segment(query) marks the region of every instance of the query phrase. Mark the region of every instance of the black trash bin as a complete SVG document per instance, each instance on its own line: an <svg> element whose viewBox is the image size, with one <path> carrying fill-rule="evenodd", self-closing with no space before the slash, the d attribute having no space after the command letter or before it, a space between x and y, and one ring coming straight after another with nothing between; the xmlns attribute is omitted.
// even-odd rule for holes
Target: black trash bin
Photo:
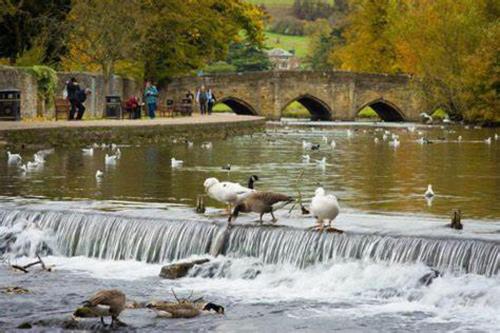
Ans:
<svg viewBox="0 0 500 333"><path fill-rule="evenodd" d="M3 90L0 90L0 121L16 121L21 120L21 116L20 112L21 102L20 98L21 94L19 90L15 89L7 89Z"/></svg>
<svg viewBox="0 0 500 333"><path fill-rule="evenodd" d="M119 96L106 96L106 98L105 115L104 113L105 118L117 119L121 119L121 97Z"/></svg>

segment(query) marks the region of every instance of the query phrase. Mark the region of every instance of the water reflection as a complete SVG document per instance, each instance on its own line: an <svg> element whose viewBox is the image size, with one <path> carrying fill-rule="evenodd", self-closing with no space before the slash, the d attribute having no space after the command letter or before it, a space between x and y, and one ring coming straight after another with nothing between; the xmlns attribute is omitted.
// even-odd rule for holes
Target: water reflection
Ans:
<svg viewBox="0 0 500 333"><path fill-rule="evenodd" d="M500 175L499 171L500 141L485 144L484 139L495 135L494 130L482 129L435 129L412 131L405 129L391 129L387 141L383 140L384 131L372 129L362 130L280 128L270 130L265 134L234 138L224 141L214 141L211 149L203 142L194 142L192 146L183 142L159 146L122 147L122 157L115 166L105 166L103 159L108 150L96 149L94 156L84 156L80 149L57 149L55 153L48 156L44 167L34 172L21 173L17 167L7 165L7 157L0 159L0 196L34 195L55 198L82 198L194 203L197 195L203 191L202 183L205 178L212 177L245 183L250 175L255 174L260 177L257 188L295 194L297 176L304 170L304 176L299 185L304 197L310 198L318 184L337 194L343 207L372 212L406 212L447 216L454 208L460 208L466 217L500 219ZM423 195L428 184L432 184L437 196L428 202ZM302 140L322 145L319 150L303 150ZM396 149L388 144L393 133L399 136L400 145ZM185 161L182 167L173 169L170 162L171 157ZM104 177L98 182L94 176L97 170L104 170ZM421 135L431 140L433 144L418 144ZM230 173L221 168L228 163L232 164ZM32 156L33 151L21 151L23 156ZM337 142L334 149L324 139ZM304 161L303 155L310 155L310 162ZM316 161L326 158L324 165ZM2 150L0 156L7 156Z"/></svg>

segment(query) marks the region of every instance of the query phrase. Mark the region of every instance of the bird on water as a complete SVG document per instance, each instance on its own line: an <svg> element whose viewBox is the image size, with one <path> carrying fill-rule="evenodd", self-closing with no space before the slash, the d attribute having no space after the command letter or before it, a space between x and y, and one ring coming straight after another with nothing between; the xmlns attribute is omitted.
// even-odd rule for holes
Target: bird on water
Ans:
<svg viewBox="0 0 500 333"><path fill-rule="evenodd" d="M294 201L292 197L284 194L269 192L265 192L253 191L236 205L233 211L229 217L228 222L230 224L238 218L239 213L248 213L253 212L259 214L259 222L263 224L263 214L269 213L272 217L272 222L278 221L274 215L274 211L285 206L285 205Z"/></svg>
<svg viewBox="0 0 500 333"><path fill-rule="evenodd" d="M331 227L331 223L338 215L340 211L340 207L337 199L335 195L331 194L327 194L325 190L321 186L315 190L315 195L312 199L311 203L310 208L311 213L316 217L317 221L317 225L314 229L323 230L325 226L323 221L327 220L328 224L327 228L333 231L342 232L341 230L335 229Z"/></svg>
<svg viewBox="0 0 500 333"><path fill-rule="evenodd" d="M83 307L78 308L73 315L76 317L84 318L89 317L100 317L102 325L106 326L104 319L104 317L110 316L112 320L111 325L112 327L116 326L126 326L126 324L120 321L118 317L125 308L126 304L126 297L124 293L116 289L111 289L107 290L103 290L99 291L87 300L83 302Z"/></svg>

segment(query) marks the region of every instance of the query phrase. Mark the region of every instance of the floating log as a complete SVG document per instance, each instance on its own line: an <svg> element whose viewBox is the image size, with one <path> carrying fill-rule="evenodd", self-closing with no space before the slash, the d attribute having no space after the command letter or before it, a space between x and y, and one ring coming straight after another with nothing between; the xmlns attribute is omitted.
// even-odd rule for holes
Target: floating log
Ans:
<svg viewBox="0 0 500 333"><path fill-rule="evenodd" d="M37 253L36 257L37 255L38 260L34 262L27 264L23 266L17 265L9 265L14 269L16 269L21 271L25 273L29 273L28 268L29 268L36 265L41 265L42 269L46 271L51 272L52 270L52 268L45 265L45 264L39 255Z"/></svg>

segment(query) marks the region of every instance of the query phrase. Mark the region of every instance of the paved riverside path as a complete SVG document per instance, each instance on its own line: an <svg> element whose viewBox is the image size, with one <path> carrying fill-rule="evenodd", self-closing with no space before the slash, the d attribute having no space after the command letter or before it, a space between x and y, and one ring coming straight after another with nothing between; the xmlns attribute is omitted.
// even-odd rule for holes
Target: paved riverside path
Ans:
<svg viewBox="0 0 500 333"><path fill-rule="evenodd" d="M169 126L197 124L226 124L242 122L246 123L249 122L262 121L264 117L238 115L234 114L213 114L209 116L202 116L198 114L193 114L193 116L189 117L161 118L133 120L127 119L120 120L114 119L93 120L71 121L33 121L29 120L25 121L0 121L0 132L4 131L34 129L74 128L96 128L103 127L107 128L120 127L136 127L159 126Z"/></svg>

